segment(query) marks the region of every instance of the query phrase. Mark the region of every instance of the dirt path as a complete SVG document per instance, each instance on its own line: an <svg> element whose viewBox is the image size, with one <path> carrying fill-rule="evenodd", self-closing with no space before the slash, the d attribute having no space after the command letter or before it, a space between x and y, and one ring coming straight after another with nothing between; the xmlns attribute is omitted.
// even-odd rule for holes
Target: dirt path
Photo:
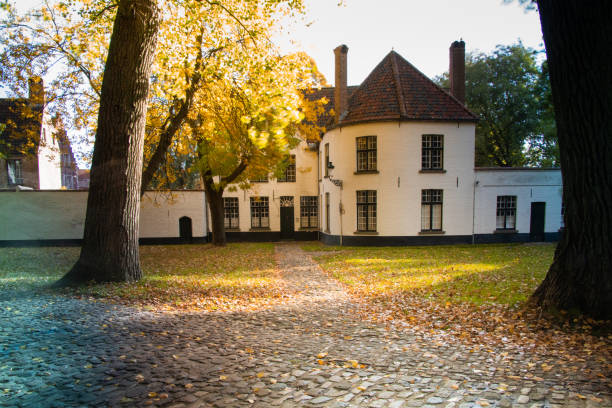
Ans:
<svg viewBox="0 0 612 408"><path fill-rule="evenodd" d="M396 331L359 318L359 308L337 282L328 277L297 244L278 244L276 254L283 280L296 294L282 306L254 312L185 314L148 313L127 308L63 298L0 296L0 406L73 406L270 407L321 406L326 407L525 407L573 407L612 406L609 389L595 389L591 384L564 377L562 372L527 372L512 362L530 357L527 353L506 356L504 350L472 351L442 333L412 331L408 326ZM8 310L12 306L30 312L17 315Z"/></svg>

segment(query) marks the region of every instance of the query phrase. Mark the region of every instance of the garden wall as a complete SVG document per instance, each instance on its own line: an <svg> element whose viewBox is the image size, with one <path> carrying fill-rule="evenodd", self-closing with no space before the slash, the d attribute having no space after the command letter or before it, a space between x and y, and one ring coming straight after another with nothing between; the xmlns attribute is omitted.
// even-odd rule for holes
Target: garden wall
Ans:
<svg viewBox="0 0 612 408"><path fill-rule="evenodd" d="M78 244L82 238L88 192L67 190L35 191L0 191L0 246L19 245L45 245ZM185 191L155 192L151 191L144 194L141 205L140 233L141 243L205 242L207 234L204 191ZM181 239L179 220L183 217L189 217L191 226L191 239L187 236L189 223L186 218L183 222L183 235Z"/></svg>

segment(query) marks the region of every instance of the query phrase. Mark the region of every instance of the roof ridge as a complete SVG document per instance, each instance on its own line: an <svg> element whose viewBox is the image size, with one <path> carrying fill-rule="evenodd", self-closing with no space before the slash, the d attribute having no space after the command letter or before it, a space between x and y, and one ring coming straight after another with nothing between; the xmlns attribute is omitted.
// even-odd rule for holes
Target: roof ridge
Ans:
<svg viewBox="0 0 612 408"><path fill-rule="evenodd" d="M390 55L391 59L391 63L395 85L398 102L400 113L400 117L405 117L407 116L404 97L403 95L402 88L400 80L399 71L396 58L397 53L391 50Z"/></svg>
<svg viewBox="0 0 612 408"><path fill-rule="evenodd" d="M449 92L445 90L435 82L422 72L411 63L400 55L400 58L412 68L418 74L424 78L429 82L434 85L435 89L436 89L445 95L450 96L453 100L459 104L461 108L471 116L477 119L479 117L472 112L462 103L455 97Z"/></svg>

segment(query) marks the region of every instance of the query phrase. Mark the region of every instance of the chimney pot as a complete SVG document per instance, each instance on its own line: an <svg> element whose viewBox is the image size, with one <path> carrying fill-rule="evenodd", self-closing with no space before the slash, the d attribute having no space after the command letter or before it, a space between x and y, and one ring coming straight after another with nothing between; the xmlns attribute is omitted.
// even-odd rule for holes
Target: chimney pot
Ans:
<svg viewBox="0 0 612 408"><path fill-rule="evenodd" d="M450 91L451 95L452 95L463 104L465 104L465 42L461 40L459 41L454 41L451 45L449 51L449 69Z"/></svg>
<svg viewBox="0 0 612 408"><path fill-rule="evenodd" d="M347 76L347 59L348 47L344 44L334 48L335 60L335 76L334 99L335 122L338 123L341 119L342 115L347 111L348 105Z"/></svg>

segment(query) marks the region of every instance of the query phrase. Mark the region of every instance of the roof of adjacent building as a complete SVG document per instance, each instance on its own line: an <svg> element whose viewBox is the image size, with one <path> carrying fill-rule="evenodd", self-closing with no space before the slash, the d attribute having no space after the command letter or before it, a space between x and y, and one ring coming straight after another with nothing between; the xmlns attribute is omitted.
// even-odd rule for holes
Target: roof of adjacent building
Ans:
<svg viewBox="0 0 612 408"><path fill-rule="evenodd" d="M334 116L332 111L334 107L335 102L334 87L322 87L324 88L308 90L304 93L305 97L310 100L313 101L325 98L329 101L324 106L324 110L323 114L319 115L317 122L317 126L322 127L327 127L331 125ZM347 89L349 99L352 93L360 86L348 86Z"/></svg>
<svg viewBox="0 0 612 408"><path fill-rule="evenodd" d="M396 52L392 50L374 69L360 86L348 86L348 107L338 124L334 124L333 116L331 111L334 107L334 88L330 87L312 91L306 94L307 98L312 100L326 97L330 102L325 106L325 113L319 118L318 125L328 127L339 126L376 121L406 121L410 120L429 121L478 121L477 116L466 108L463 104L445 90L436 84Z"/></svg>
<svg viewBox="0 0 612 408"><path fill-rule="evenodd" d="M33 153L34 145L38 143L39 131L40 131L43 106L38 104L32 104L28 98L2 98L0 101L0 124L4 124L4 128L0 135L0 150L7 154L16 154ZM33 144L26 145L27 141L36 142Z"/></svg>

